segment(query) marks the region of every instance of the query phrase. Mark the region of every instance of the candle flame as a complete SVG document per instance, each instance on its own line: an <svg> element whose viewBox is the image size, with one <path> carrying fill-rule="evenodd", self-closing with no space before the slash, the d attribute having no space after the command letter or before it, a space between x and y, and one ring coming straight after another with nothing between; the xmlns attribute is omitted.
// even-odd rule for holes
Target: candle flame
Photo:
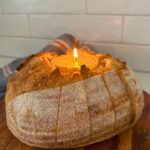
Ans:
<svg viewBox="0 0 150 150"><path fill-rule="evenodd" d="M74 57L77 62L78 57L78 53L76 48L74 48Z"/></svg>
<svg viewBox="0 0 150 150"><path fill-rule="evenodd" d="M74 48L74 54L73 52L75 61L75 67L78 68L79 68L78 59L78 52L76 48Z"/></svg>

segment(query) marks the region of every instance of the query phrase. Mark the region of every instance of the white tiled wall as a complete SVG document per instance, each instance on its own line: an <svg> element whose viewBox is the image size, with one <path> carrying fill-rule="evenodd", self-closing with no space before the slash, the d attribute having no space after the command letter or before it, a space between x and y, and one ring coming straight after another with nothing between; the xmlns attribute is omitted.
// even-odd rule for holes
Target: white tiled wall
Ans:
<svg viewBox="0 0 150 150"><path fill-rule="evenodd" d="M11 60L16 57L20 57L28 55L32 53L36 53L46 45L49 41L63 33L69 33L73 34L79 38L92 45L92 49L94 49L100 52L107 52L111 53L116 56L120 57L129 63L134 69L144 71L150 71L150 0L0 0L0 61L1 65Z"/></svg>
<svg viewBox="0 0 150 150"><path fill-rule="evenodd" d="M0 40L0 51L1 55L5 56L9 57L7 56L19 57L23 57L27 55L29 55L33 53L35 53L39 51L46 45L51 41L49 40L40 39L24 38L7 37L1 37Z"/></svg>
<svg viewBox="0 0 150 150"><path fill-rule="evenodd" d="M30 17L30 21L32 33L33 38L34 37L48 37L53 38L59 36L60 34L67 33L71 33L77 36L81 39L83 40L98 41L105 41L120 42L121 36L121 28L122 18L119 16L103 16L83 15L37 15L31 15Z"/></svg>
<svg viewBox="0 0 150 150"><path fill-rule="evenodd" d="M148 0L87 0L87 7L88 13L101 14L115 14L122 15L120 14L131 15L149 15L150 13L150 1Z"/></svg>
<svg viewBox="0 0 150 150"><path fill-rule="evenodd" d="M28 17L25 15L0 15L0 35L13 36L30 36L30 32L29 28Z"/></svg>
<svg viewBox="0 0 150 150"><path fill-rule="evenodd" d="M150 16L126 16L124 19L123 36L123 40L124 42L133 43L146 44L150 44Z"/></svg>
<svg viewBox="0 0 150 150"><path fill-rule="evenodd" d="M92 46L91 47L97 51L108 53L114 54L112 55L114 56L119 57L126 61L127 61L128 64L136 70L148 70L146 71L150 70L150 48L149 46L137 45L115 44L101 43L97 43L97 42L95 43L91 43Z"/></svg>
<svg viewBox="0 0 150 150"><path fill-rule="evenodd" d="M1 67L8 63L9 62L10 62L16 59L15 57L5 57L7 56L3 57L5 56L0 56L0 67Z"/></svg>
<svg viewBox="0 0 150 150"><path fill-rule="evenodd" d="M5 13L14 13L21 14L19 13L31 14L35 13L39 14L52 13L75 13L79 14L81 13L85 13L85 7L86 0L3 0L3 8Z"/></svg>

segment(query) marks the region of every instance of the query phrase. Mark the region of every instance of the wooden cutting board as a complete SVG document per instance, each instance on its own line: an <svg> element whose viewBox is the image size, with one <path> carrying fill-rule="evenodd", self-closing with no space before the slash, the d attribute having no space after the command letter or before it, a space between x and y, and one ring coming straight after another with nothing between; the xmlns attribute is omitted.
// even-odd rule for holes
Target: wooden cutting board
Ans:
<svg viewBox="0 0 150 150"><path fill-rule="evenodd" d="M133 128L128 130L124 132L119 135L112 138L103 142L80 148L74 149L77 150L122 150L150 150L150 95L144 92L145 100L145 105L143 113L141 118L138 122ZM5 114L5 109L4 100L0 100L0 150L41 150L43 149L35 148L31 147L24 144L17 139L11 134L6 125Z"/></svg>

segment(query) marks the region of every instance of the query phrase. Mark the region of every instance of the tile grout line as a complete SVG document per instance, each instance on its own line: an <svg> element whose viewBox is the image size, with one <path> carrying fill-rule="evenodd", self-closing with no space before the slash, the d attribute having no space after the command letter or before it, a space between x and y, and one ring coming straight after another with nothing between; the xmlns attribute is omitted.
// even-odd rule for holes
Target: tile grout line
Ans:
<svg viewBox="0 0 150 150"><path fill-rule="evenodd" d="M0 35L0 38L16 38L20 39L18 38L27 39L39 39L50 40L54 39L51 37L41 37L29 36L25 36L17 35L19 36L15 35Z"/></svg>
<svg viewBox="0 0 150 150"><path fill-rule="evenodd" d="M119 13L121 14L117 13L119 14L107 13L90 13L87 11L85 15L85 11L84 13L80 13L66 12L68 13L64 12L59 13L61 12L55 12L45 13L41 12L37 13L20 13L22 12L18 13L10 12L5 12L4 14L4 9L2 9L3 11L3 15L27 15L27 14L32 16L33 15L40 15L38 16L47 15L58 15L62 16L64 15L75 16L73 15L81 16L79 15L85 16L83 15L88 16L86 15L92 16L128 16L143 17L147 16L145 17L150 17L150 14L127 14ZM85 3L87 7L87 5L86 3L88 2Z"/></svg>
<svg viewBox="0 0 150 150"><path fill-rule="evenodd" d="M145 17L150 17L150 14L128 14L120 13L116 14L110 13L89 13L88 11L87 15L92 15L90 16L94 15L98 16L96 15L103 16L128 16L135 17L133 16L138 17L143 17L147 16Z"/></svg>
<svg viewBox="0 0 150 150"><path fill-rule="evenodd" d="M148 71L144 70L140 70L136 69L133 68L133 71L137 73L141 73L150 74L150 71L146 70Z"/></svg>
<svg viewBox="0 0 150 150"><path fill-rule="evenodd" d="M122 18L122 22L121 31L121 43L123 43L123 38L124 32L124 28L125 16L123 14Z"/></svg>
<svg viewBox="0 0 150 150"><path fill-rule="evenodd" d="M88 1L89 0L85 0L85 13L87 16L88 12L87 7Z"/></svg>
<svg viewBox="0 0 150 150"><path fill-rule="evenodd" d="M124 43L119 42L107 41L98 41L94 40L96 41L82 40L81 38L81 41L86 42L88 44L92 43L95 44L110 44L108 45L113 44L122 45L137 46L150 46L150 44L140 43L136 43L122 42ZM10 35L0 35L0 38L11 38L24 39L33 40L31 39L40 40L52 40L55 38L53 37L47 37L33 36L24 36Z"/></svg>
<svg viewBox="0 0 150 150"><path fill-rule="evenodd" d="M150 44L146 44L142 43L144 44L137 43L133 43L123 42L124 43L119 42L107 41L94 41L82 40L82 41L87 43L87 44L91 43L96 44L112 44L116 45L114 44L120 45L124 45L137 46L150 46Z"/></svg>
<svg viewBox="0 0 150 150"><path fill-rule="evenodd" d="M0 1L2 11L0 15L4 15L5 14L4 11L4 7L3 0L1 0L1 3Z"/></svg>
<svg viewBox="0 0 150 150"><path fill-rule="evenodd" d="M32 28L31 27L30 18L29 14L27 14L28 24L30 36L32 37Z"/></svg>
<svg viewBox="0 0 150 150"><path fill-rule="evenodd" d="M17 57L14 56L2 55L0 53L0 57L6 58L10 59L9 58L15 59L20 58L22 57L19 57L15 56Z"/></svg>

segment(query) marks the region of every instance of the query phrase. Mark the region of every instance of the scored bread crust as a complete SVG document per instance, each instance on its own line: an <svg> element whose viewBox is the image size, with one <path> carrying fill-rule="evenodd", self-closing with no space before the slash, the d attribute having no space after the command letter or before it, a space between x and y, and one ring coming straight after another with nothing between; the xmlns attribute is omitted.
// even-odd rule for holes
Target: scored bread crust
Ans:
<svg viewBox="0 0 150 150"><path fill-rule="evenodd" d="M13 96L9 93L14 87L13 80L11 79L8 85L8 92L6 96L6 115L8 128L18 139L27 144L33 146L45 148L69 148L80 147L104 140L116 135L135 124L140 117L144 106L144 100L143 93L132 71L129 67L125 67L118 70L114 69L111 69L98 74L91 75L90 72L88 77L86 76L88 71L82 72L82 76L73 77L74 81L70 82L64 78L65 84L61 81L62 77L57 76L58 72L54 70L57 83L53 82L50 87L46 87L45 89L40 89L32 90L32 88L28 91L24 93L23 92L16 95L16 92ZM52 75L49 78L55 80ZM53 83L58 86L52 86Z"/></svg>

